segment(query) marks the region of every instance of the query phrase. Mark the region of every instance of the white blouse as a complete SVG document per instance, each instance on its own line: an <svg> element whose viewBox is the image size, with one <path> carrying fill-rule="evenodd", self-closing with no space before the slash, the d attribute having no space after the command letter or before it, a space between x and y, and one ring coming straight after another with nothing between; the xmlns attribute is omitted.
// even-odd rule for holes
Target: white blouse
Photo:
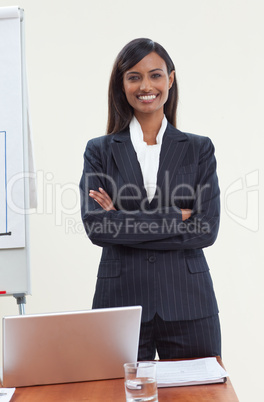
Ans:
<svg viewBox="0 0 264 402"><path fill-rule="evenodd" d="M149 203L153 199L156 191L157 179L157 175L159 164L160 153L163 136L167 126L167 120L164 114L161 126L156 138L156 144L152 145L148 145L143 139L143 133L140 124L134 115L129 125L130 131L130 135L132 143L137 154L137 158L139 162L141 169L143 177L144 186L146 190Z"/></svg>

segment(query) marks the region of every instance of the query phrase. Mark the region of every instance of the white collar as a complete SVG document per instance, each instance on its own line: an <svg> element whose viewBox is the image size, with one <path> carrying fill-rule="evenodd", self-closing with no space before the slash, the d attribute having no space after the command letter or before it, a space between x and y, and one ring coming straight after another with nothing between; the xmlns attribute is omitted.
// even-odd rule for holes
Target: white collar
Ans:
<svg viewBox="0 0 264 402"><path fill-rule="evenodd" d="M146 142L143 139L143 132L140 124L136 118L137 117L133 116L129 125L130 131L131 140L136 151L137 152L139 148L146 147L148 146ZM163 136L167 126L167 120L165 115L164 115L160 129L156 137L156 141L157 143L153 145L150 145L151 147L159 145L160 146L162 142Z"/></svg>

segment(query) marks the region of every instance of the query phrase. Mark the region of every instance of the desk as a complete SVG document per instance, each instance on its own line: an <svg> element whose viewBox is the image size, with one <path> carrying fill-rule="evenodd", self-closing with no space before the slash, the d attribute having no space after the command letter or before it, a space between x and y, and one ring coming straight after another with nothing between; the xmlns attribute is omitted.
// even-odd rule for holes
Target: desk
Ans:
<svg viewBox="0 0 264 402"><path fill-rule="evenodd" d="M115 379L113 380L94 381L88 382L52 385L29 387L21 388L17 388L11 402L79 402L83 401L94 402L125 402L124 379ZM197 402L201 401L208 402L214 401L219 402L239 402L232 385L229 377L225 384L216 384L195 386L183 387L159 388L158 393L159 402ZM222 364L220 358L218 358L219 363Z"/></svg>

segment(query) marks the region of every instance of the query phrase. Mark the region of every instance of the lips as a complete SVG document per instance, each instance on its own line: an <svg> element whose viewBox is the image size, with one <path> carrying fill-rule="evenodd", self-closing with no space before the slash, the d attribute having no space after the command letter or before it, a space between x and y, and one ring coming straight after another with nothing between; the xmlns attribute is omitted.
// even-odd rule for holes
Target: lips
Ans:
<svg viewBox="0 0 264 402"><path fill-rule="evenodd" d="M142 101L151 101L155 99L156 99L157 95L152 94L150 95L141 95L137 96L138 99Z"/></svg>

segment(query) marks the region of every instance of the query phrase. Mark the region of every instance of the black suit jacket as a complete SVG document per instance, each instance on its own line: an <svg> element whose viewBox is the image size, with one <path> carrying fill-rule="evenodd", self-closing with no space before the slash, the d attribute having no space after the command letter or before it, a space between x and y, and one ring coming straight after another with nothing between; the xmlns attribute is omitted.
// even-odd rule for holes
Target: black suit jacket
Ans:
<svg viewBox="0 0 264 402"><path fill-rule="evenodd" d="M129 129L116 134L108 135L93 139L88 142L84 156L84 169L80 184L82 218L87 234L94 244L103 247L93 304L93 308L100 308L133 305L143 305L142 321L147 321L153 318L156 312L165 320L185 320L196 319L216 314L218 309L208 265L202 249L214 243L218 233L220 208L219 191L213 145L209 138L181 132L168 123L162 143L157 181L157 190L154 198L149 204L139 163L130 138ZM105 211L88 195L90 189L97 190L101 186L111 197L117 210ZM192 217L183 222L180 208L192 208Z"/></svg>

